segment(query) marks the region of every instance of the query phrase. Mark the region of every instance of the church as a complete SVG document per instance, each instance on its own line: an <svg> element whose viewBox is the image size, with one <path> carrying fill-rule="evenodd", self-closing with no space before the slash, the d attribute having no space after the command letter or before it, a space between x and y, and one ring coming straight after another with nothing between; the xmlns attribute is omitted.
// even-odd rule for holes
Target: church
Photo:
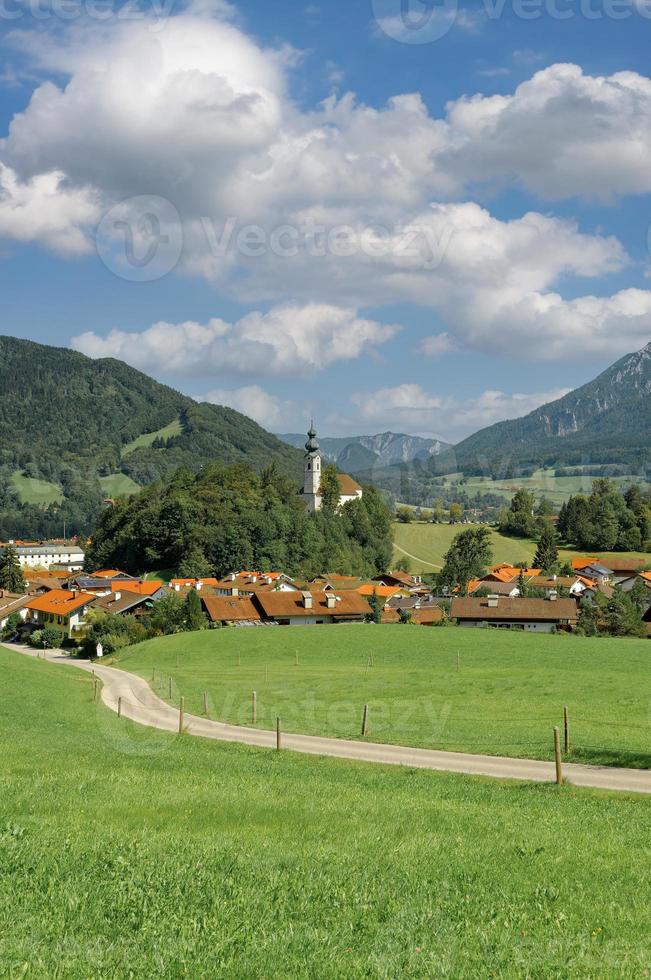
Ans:
<svg viewBox="0 0 651 980"><path fill-rule="evenodd" d="M302 497L309 511L320 511L322 507L321 488L322 458L313 421L308 434L308 440L305 447L304 482ZM351 477L345 474L338 474L340 493L340 506L350 501L360 499L363 495L362 487Z"/></svg>

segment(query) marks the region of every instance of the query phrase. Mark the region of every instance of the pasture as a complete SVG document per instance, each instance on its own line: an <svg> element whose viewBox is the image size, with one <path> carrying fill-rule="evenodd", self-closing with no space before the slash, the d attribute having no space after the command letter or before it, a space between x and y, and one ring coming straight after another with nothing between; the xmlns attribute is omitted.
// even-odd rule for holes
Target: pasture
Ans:
<svg viewBox="0 0 651 980"><path fill-rule="evenodd" d="M257 727L272 729L279 715L285 731L359 739L364 704L370 704L370 740L413 746L542 759L553 758L552 728L562 723L564 705L570 709L573 748L568 760L643 768L651 768L651 644L646 640L591 639L562 635L530 635L493 630L353 625L339 626L214 630L155 639L121 652L117 665L149 680L162 698L176 704L182 694L189 713L203 714L203 693L207 692L210 718L250 726L252 691L257 691Z"/></svg>
<svg viewBox="0 0 651 980"><path fill-rule="evenodd" d="M20 471L15 471L12 475L11 483L16 492L21 503L30 504L43 507L56 503L61 503L63 499L63 493L61 487L53 483L41 479L29 478Z"/></svg>
<svg viewBox="0 0 651 980"><path fill-rule="evenodd" d="M409 561L411 573L434 573L442 567L444 556L450 547L455 536L470 525L437 524L420 522L408 524L397 522L393 524L394 542L394 559L396 563L405 558ZM525 562L531 565L538 545L534 540L509 537L500 534L494 528L490 527L494 563L507 562L514 564ZM568 561L583 554L577 550L566 548L559 548L560 561ZM640 557L651 560L651 556L645 553L617 553L617 557ZM608 554L589 556L590 557L601 557L604 563L608 565Z"/></svg>
<svg viewBox="0 0 651 980"><path fill-rule="evenodd" d="M225 977L304 977L645 976L651 966L649 856L651 810L648 799L541 785L517 784L271 752L166 735L134 726L92 702L92 678L72 668L55 667L0 648L0 743L0 975L10 977Z"/></svg>

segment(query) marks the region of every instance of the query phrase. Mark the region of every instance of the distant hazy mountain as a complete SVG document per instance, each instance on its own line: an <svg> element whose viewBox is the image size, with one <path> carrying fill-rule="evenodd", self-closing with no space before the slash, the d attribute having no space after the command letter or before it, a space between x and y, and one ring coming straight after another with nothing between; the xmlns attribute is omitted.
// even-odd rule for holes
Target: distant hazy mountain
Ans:
<svg viewBox="0 0 651 980"><path fill-rule="evenodd" d="M489 469L508 461L517 464L536 463L570 465L586 463L620 463L634 468L651 464L651 343L638 352L624 357L594 380L552 403L543 406L521 419L498 423L480 431L460 443L455 449L459 467L467 471Z"/></svg>
<svg viewBox="0 0 651 980"><path fill-rule="evenodd" d="M318 438L324 457L345 472L353 473L370 472L376 466L387 466L419 460L425 461L440 454L450 447L447 443L415 436L388 432L379 435L332 438ZM306 441L306 434L280 434L278 438L292 446L302 449Z"/></svg>

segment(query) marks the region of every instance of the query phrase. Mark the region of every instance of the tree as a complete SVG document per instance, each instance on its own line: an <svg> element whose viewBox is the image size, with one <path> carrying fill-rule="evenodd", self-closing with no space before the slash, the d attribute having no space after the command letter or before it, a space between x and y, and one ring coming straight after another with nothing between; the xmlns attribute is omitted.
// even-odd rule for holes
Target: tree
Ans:
<svg viewBox="0 0 651 980"><path fill-rule="evenodd" d="M533 493L521 487L516 493L513 498L509 509L501 515L499 527L500 532L504 534L521 537L531 537L536 533L537 525L535 517L534 519L535 500Z"/></svg>
<svg viewBox="0 0 651 980"><path fill-rule="evenodd" d="M449 511L449 519L451 523L457 523L462 520L464 511L462 505L456 502L451 504Z"/></svg>
<svg viewBox="0 0 651 980"><path fill-rule="evenodd" d="M60 647L63 642L64 636L62 631L54 627L46 627L42 632L40 646L45 649L56 649Z"/></svg>
<svg viewBox="0 0 651 980"><path fill-rule="evenodd" d="M184 601L175 592L171 592L155 603L152 610L147 618L147 627L153 635L167 635L182 632L184 628L186 610Z"/></svg>
<svg viewBox="0 0 651 980"><path fill-rule="evenodd" d="M397 562L395 566L395 570L407 574L411 574L412 567L412 563L408 557L403 557Z"/></svg>
<svg viewBox="0 0 651 980"><path fill-rule="evenodd" d="M1 636L5 639L9 639L15 635L19 629L23 621L18 613L12 613L7 619Z"/></svg>
<svg viewBox="0 0 651 980"><path fill-rule="evenodd" d="M489 529L485 527L476 527L463 531L456 535L450 548L444 557L444 567L439 577L439 583L450 588L459 586L464 595L467 591L468 584L472 578L481 578L485 575L487 567L492 562L492 549Z"/></svg>
<svg viewBox="0 0 651 980"><path fill-rule="evenodd" d="M201 549L197 546L193 546L185 557L178 566L178 574L180 578L194 578L199 579L208 577L212 574L212 570Z"/></svg>
<svg viewBox="0 0 651 980"><path fill-rule="evenodd" d="M637 578L629 594L632 602L637 609L640 615L644 615L651 603L651 591L642 578Z"/></svg>
<svg viewBox="0 0 651 980"><path fill-rule="evenodd" d="M368 602L371 608L371 622L377 624L381 624L383 609L383 603L376 590L374 590L372 595L368 597Z"/></svg>
<svg viewBox="0 0 651 980"><path fill-rule="evenodd" d="M206 629L208 624L207 619L203 611L200 598L196 590L192 589L188 594L185 603L185 626L186 630L191 632Z"/></svg>
<svg viewBox="0 0 651 980"><path fill-rule="evenodd" d="M610 636L636 636L643 637L646 633L646 629L639 612L629 595L618 590L613 595L608 602L605 611L605 618L606 630Z"/></svg>
<svg viewBox="0 0 651 980"><path fill-rule="evenodd" d="M537 550L534 559L534 567L549 573L553 572L557 568L559 556L557 535L551 521L545 520L539 538Z"/></svg>
<svg viewBox="0 0 651 980"><path fill-rule="evenodd" d="M12 545L6 547L0 555L0 589L17 594L24 594L26 586L16 550Z"/></svg>
<svg viewBox="0 0 651 980"><path fill-rule="evenodd" d="M340 489L337 468L332 464L328 464L323 468L321 477L320 488L320 493L323 510L333 512L338 509L340 502Z"/></svg>
<svg viewBox="0 0 651 980"><path fill-rule="evenodd" d="M396 514L397 519L399 523L408 524L412 523L414 519L414 513L412 509L404 506L397 509Z"/></svg>
<svg viewBox="0 0 651 980"><path fill-rule="evenodd" d="M577 623L577 633L584 636L596 636L598 633L598 607L588 601L583 600L580 607L580 611Z"/></svg>

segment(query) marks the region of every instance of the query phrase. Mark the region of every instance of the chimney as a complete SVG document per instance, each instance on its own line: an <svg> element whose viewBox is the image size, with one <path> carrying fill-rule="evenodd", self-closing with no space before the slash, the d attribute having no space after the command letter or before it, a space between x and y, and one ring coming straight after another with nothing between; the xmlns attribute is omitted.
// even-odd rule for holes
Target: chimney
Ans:
<svg viewBox="0 0 651 980"><path fill-rule="evenodd" d="M201 591L203 583L201 581L197 581L195 585L196 590L197 592Z"/></svg>
<svg viewBox="0 0 651 980"><path fill-rule="evenodd" d="M237 577L235 573L231 573L229 577L231 582L233 582L235 581Z"/></svg>
<svg viewBox="0 0 651 980"><path fill-rule="evenodd" d="M489 595L487 602L489 608L497 608L498 606L499 599L498 595Z"/></svg>
<svg viewBox="0 0 651 980"><path fill-rule="evenodd" d="M549 601L554 602L558 600L558 592L555 590L551 590L549 594Z"/></svg>
<svg viewBox="0 0 651 980"><path fill-rule="evenodd" d="M336 608L337 600L337 596L332 592L328 592L326 595L326 604L328 609L332 609Z"/></svg>
<svg viewBox="0 0 651 980"><path fill-rule="evenodd" d="M239 590L237 587L233 587L231 591L231 596L236 598L239 597Z"/></svg>
<svg viewBox="0 0 651 980"><path fill-rule="evenodd" d="M119 591L114 593L114 597L113 601L115 602L119 602L121 598L121 591L120 593Z"/></svg>
<svg viewBox="0 0 651 980"><path fill-rule="evenodd" d="M252 575L250 580L251 582L251 584L255 584L257 581L257 577L256 575Z"/></svg>
<svg viewBox="0 0 651 980"><path fill-rule="evenodd" d="M311 593L306 591L302 593L303 605L305 609L313 609L313 597Z"/></svg>
<svg viewBox="0 0 651 980"><path fill-rule="evenodd" d="M174 587L174 589L176 592L180 592L180 589L181 587L179 583L176 583Z"/></svg>

